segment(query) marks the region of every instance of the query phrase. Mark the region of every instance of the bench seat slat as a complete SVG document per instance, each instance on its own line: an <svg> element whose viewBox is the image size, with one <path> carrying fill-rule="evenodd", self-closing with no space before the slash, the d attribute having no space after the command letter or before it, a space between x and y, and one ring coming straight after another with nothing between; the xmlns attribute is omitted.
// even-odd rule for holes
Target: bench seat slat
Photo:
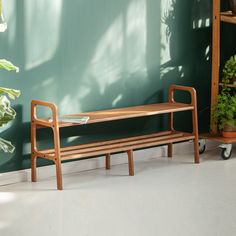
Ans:
<svg viewBox="0 0 236 236"><path fill-rule="evenodd" d="M190 104L179 103L175 102L167 102L163 103L146 105L122 108L118 108L114 109L97 111L89 112L74 114L68 114L66 115L75 116L89 116L89 120L88 120L87 124L103 122L118 120L130 118L149 116L169 113L176 112L185 111L194 109L194 106ZM59 127L66 127L75 126L82 125L78 123L64 122L59 122ZM42 122L43 120L47 122L50 120L46 119L41 119ZM50 126L50 122L49 121L49 126Z"/></svg>

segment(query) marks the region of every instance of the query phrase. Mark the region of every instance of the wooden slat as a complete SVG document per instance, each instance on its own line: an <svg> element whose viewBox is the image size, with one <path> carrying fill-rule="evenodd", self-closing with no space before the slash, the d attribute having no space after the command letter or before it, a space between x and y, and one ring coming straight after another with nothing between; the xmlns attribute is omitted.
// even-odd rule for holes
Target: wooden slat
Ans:
<svg viewBox="0 0 236 236"><path fill-rule="evenodd" d="M107 150L111 150L107 153L111 153L113 149L123 147L137 145L139 144L157 141L165 139L170 139L183 136L184 135L181 133L176 134L172 134L164 136L143 139L141 138L134 141L122 141L114 144L95 146L97 147L92 147L86 148L81 150L81 149L74 150L69 151L61 150L61 154L62 158L64 156L73 154L78 153L78 150L79 150L79 153L85 153L93 151L103 150L104 148Z"/></svg>
<svg viewBox="0 0 236 236"><path fill-rule="evenodd" d="M132 149L136 147L138 148L147 147L155 143L159 142L170 143L174 139L179 138L185 140L193 139L194 135L181 132L174 131L174 132L169 131L159 132L160 133L139 136L128 138L119 139L101 142L92 143L83 145L72 146L63 148L61 148L61 156L62 158L70 156L77 156L77 158L87 157L91 156L117 152L122 151L126 151ZM55 156L54 152L54 148L49 150L42 150L37 152L38 157L39 156L53 161Z"/></svg>
<svg viewBox="0 0 236 236"><path fill-rule="evenodd" d="M118 120L123 119L139 117L155 115L169 113L183 111L189 110L193 110L194 108L192 105L173 102L175 103L167 103L153 104L140 106L136 106L130 107L99 111L83 113L76 114L72 114L69 116L89 116L90 118L87 123L88 124L101 122ZM62 127L66 127L79 125L81 125L77 123L63 122L59 122L59 126Z"/></svg>
<svg viewBox="0 0 236 236"><path fill-rule="evenodd" d="M132 137L122 138L105 141L101 141L85 144L78 145L74 146L62 147L61 150L66 151L76 150L79 149L81 150L87 148L97 147L97 146L113 144L120 143L125 141L127 142L129 141L133 141L143 139L156 137L163 136L171 134L175 134L179 132L173 131L164 131L160 132L151 134L143 135ZM54 153L56 151L53 149L48 149L46 150L42 150L43 153L48 154Z"/></svg>
<svg viewBox="0 0 236 236"><path fill-rule="evenodd" d="M132 149L133 150L143 148L152 147L164 144L172 143L177 142L189 140L193 139L195 137L191 134L183 134L185 135L181 137L169 138L163 138L162 140L152 141L154 142L141 143L136 145L121 147L114 148L112 151L112 153L120 152L124 152ZM80 153L73 154L64 156L61 157L61 160L66 160L77 159L86 157L90 157L94 156L103 155L106 153L110 153L111 151L110 149L106 149L105 147L105 149L97 151L89 152L80 154Z"/></svg>
<svg viewBox="0 0 236 236"><path fill-rule="evenodd" d="M214 0L213 3L213 16L212 22L213 20L212 27L212 69L211 88L211 106L214 106L217 102L217 98L219 90L219 78L220 58L220 0ZM212 133L217 133L217 126L211 121L211 125ZM211 118L212 116L212 110L211 112Z"/></svg>
<svg viewBox="0 0 236 236"><path fill-rule="evenodd" d="M40 157L50 160L54 160L54 158L55 160L54 155L53 156L50 154L45 153L42 151L35 151L35 155L39 157Z"/></svg>
<svg viewBox="0 0 236 236"><path fill-rule="evenodd" d="M234 24L236 24L236 16L232 14L232 12L230 11L226 11L228 12L221 12L221 21L224 22Z"/></svg>
<svg viewBox="0 0 236 236"><path fill-rule="evenodd" d="M31 121L36 125L37 125L37 128L44 127L44 126L48 127L52 127L52 123L50 122L46 119L39 119Z"/></svg>
<svg viewBox="0 0 236 236"><path fill-rule="evenodd" d="M227 138L223 137L218 134L204 133L202 134L200 134L200 138L205 139L211 140L214 141L221 143L223 143L227 144L234 143L236 142L236 138Z"/></svg>

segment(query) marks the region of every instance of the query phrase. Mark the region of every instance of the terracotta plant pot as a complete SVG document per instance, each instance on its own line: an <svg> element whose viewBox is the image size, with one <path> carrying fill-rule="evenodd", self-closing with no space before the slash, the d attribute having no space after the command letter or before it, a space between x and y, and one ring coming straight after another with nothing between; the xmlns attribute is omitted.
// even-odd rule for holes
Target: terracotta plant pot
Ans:
<svg viewBox="0 0 236 236"><path fill-rule="evenodd" d="M236 0L229 0L230 10L232 11L233 15L236 15Z"/></svg>
<svg viewBox="0 0 236 236"><path fill-rule="evenodd" d="M222 132L222 136L226 138L236 138L236 127L228 126L230 125L225 125L225 126Z"/></svg>

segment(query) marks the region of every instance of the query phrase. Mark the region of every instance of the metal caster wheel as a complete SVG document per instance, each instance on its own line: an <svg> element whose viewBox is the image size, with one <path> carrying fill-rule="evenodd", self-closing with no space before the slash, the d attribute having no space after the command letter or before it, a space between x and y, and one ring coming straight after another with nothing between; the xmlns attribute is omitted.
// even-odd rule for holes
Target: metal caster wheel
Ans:
<svg viewBox="0 0 236 236"><path fill-rule="evenodd" d="M206 143L205 139L201 139L200 141L199 139L199 154L203 154L205 152L206 148Z"/></svg>
<svg viewBox="0 0 236 236"><path fill-rule="evenodd" d="M221 144L220 147L222 149L221 154L221 156L223 160L227 160L231 157L232 151L232 144Z"/></svg>

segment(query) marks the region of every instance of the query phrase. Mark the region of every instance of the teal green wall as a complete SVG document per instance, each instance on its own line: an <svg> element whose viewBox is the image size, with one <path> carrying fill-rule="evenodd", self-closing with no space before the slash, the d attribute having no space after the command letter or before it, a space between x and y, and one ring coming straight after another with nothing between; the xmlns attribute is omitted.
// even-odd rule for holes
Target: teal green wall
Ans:
<svg viewBox="0 0 236 236"><path fill-rule="evenodd" d="M201 129L208 129L210 70L210 53L211 29L209 20L211 16L210 0L199 1L195 0L70 0L64 1L60 0L3 0L5 14L8 24L8 30L0 35L0 57L8 59L20 67L20 73L0 72L0 86L16 88L22 90L22 96L14 102L14 106L18 113L17 118L10 128L0 134L11 141L16 145L16 152L11 155L1 153L0 164L0 172L4 172L30 168L30 103L32 99L41 99L55 102L58 106L61 113L66 113L87 111L145 104L164 101L167 97L167 90L171 83L194 86L199 92L199 116ZM96 140L100 137L107 139L114 135L128 135L136 133L146 133L152 130L162 130L166 125L166 117L156 118L151 117L94 125L62 130L63 144ZM47 146L50 142L50 132L44 130L39 132L40 146ZM177 125L189 129L189 115L185 116L178 116ZM41 166L49 163L40 161ZM67 139L71 134L74 139Z"/></svg>

